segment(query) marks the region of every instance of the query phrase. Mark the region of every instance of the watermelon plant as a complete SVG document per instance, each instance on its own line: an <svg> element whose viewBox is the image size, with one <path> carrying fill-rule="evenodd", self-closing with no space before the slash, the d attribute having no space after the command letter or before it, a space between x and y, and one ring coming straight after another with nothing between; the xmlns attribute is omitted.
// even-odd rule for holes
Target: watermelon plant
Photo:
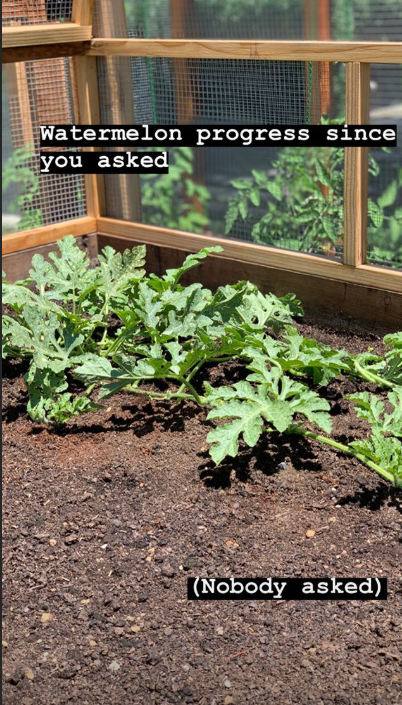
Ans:
<svg viewBox="0 0 402 705"><path fill-rule="evenodd" d="M294 321L303 314L301 304L293 294L282 297L261 293L255 285L246 281L219 287L214 293L197 282L187 286L181 284L182 276L198 265L211 253L220 253L221 247L206 248L187 257L179 268L168 270L163 276L145 275L145 246L119 253L107 246L99 255L97 265L92 267L89 258L71 235L59 243L59 253L51 253L47 261L40 255L34 255L28 279L14 283L3 281L3 302L7 308L3 321L3 356L29 359L29 369L24 378L28 393L28 412L35 422L59 425L79 414L100 408L102 400L122 390L173 403L189 400L207 410L207 419L216 424L207 436L211 456L216 464L238 454L240 441L253 448L263 433L302 435L353 456L396 486L402 487L402 332L386 336L387 351L384 358L368 353L354 356L300 335ZM329 403L325 397L325 386L340 374L362 379L388 389L387 405L375 394L367 392L350 396L358 414L372 429L368 438L344 444L333 438ZM203 367L235 359L244 366L245 380L213 387L201 377Z"/></svg>

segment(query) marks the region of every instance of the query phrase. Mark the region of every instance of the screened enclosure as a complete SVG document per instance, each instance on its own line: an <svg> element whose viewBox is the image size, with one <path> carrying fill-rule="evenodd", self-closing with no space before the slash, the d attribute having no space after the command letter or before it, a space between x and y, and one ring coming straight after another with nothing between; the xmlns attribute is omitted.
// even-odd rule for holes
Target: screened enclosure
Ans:
<svg viewBox="0 0 402 705"><path fill-rule="evenodd" d="M38 243L50 242L69 232L79 235L97 231L176 244L224 241L229 256L305 272L396 289L401 286L397 273L402 267L402 146L390 150L354 148L235 147L171 148L169 173L156 176L116 175L101 177L73 175L42 176L39 172L39 128L40 124L168 125L243 126L366 123L402 125L402 4L397 0L256 0L252 5L244 0L138 0L2 1L5 47L3 55L3 245L8 253Z"/></svg>

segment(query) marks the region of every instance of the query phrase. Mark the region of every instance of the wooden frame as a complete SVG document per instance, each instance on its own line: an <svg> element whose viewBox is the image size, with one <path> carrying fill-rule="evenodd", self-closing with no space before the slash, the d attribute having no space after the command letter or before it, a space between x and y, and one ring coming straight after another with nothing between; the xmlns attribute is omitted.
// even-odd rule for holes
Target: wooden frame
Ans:
<svg viewBox="0 0 402 705"><path fill-rule="evenodd" d="M77 102L78 102L75 119L78 124L100 124L100 116L96 58L85 56L81 56L73 59L74 64L77 92ZM101 214L106 212L105 199L105 187L102 175L84 175L87 210L87 215L95 219ZM96 151L95 147L87 151Z"/></svg>
<svg viewBox="0 0 402 705"><path fill-rule="evenodd" d="M62 43L81 42L90 40L92 35L92 30L91 26L81 26L75 23L66 23L54 24L50 23L46 25L28 25L12 27L4 27L2 31L3 49L19 47Z"/></svg>
<svg viewBox="0 0 402 705"><path fill-rule="evenodd" d="M272 60L348 62L355 61L374 63L402 63L402 42L371 43L367 42L273 41L199 40L181 40L175 39L165 40L143 39L93 39L88 54L94 56L134 56L184 59L188 58L201 59L249 59Z"/></svg>
<svg viewBox="0 0 402 705"><path fill-rule="evenodd" d="M402 293L402 274L396 271L383 269L367 265L356 267L344 265L340 262L313 255L296 252L238 241L206 236L137 223L131 223L108 218L99 218L97 222L98 232L104 235L116 236L135 241L167 247L171 246L191 252L195 252L204 247L220 245L223 249L221 257L229 260L234 259L253 264L257 264L307 274L384 289L389 289Z"/></svg>
<svg viewBox="0 0 402 705"><path fill-rule="evenodd" d="M323 41L246 41L123 39L104 38L92 39L92 22L93 0L74 0L72 23L3 28L3 59L6 63L60 56L73 56L77 69L78 121L88 124L99 124L99 98L97 92L96 57L164 57L180 59L248 59L329 62L339 61L347 63L346 116L348 124L368 123L369 81L370 63L402 63L402 43L343 42ZM7 254L54 242L69 232L77 236L98 232L100 240L105 237L122 242L143 242L162 251L173 250L194 251L202 247L219 244L225 249L219 259L257 268L286 272L295 277L304 277L337 283L334 292L343 284L384 292L384 301L389 292L402 295L402 273L364 264L366 256L367 197L368 179L367 148L345 148L345 192L344 196L345 224L343 263L321 257L230 240L187 233L104 217L105 197L102 177L86 176L88 213L85 217L29 231L8 235L3 241L3 252Z"/></svg>
<svg viewBox="0 0 402 705"><path fill-rule="evenodd" d="M34 229L10 234L3 238L2 247L2 252L5 255L46 244L53 243L67 235L81 236L97 232L97 219L89 216L84 217Z"/></svg>
<svg viewBox="0 0 402 705"><path fill-rule="evenodd" d="M369 154L369 149L361 147L345 147L344 205L344 242L343 263L349 265L358 266L364 263L366 259L366 242L368 199L368 186L369 174L368 170ZM369 124L370 77L370 64L352 62L346 64L346 124Z"/></svg>

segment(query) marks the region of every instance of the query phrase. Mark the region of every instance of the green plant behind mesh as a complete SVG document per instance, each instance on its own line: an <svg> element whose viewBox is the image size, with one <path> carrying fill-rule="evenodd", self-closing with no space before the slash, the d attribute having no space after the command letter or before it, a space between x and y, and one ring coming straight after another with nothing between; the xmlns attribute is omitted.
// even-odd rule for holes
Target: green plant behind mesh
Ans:
<svg viewBox="0 0 402 705"><path fill-rule="evenodd" d="M273 172L252 170L251 177L231 181L237 193L230 201L226 214L226 234L230 234L237 222L246 222L251 229L251 237L254 242L298 251L334 255L342 248L344 229L343 219L344 181L344 148L288 148L282 150L273 165ZM397 177L376 200L369 198L368 203L368 221L371 243L369 258L372 262L386 262L398 268L402 260L402 209L395 206L402 183L402 169ZM378 176L380 169L374 158L370 155L369 169L371 176ZM329 122L323 117L324 124Z"/></svg>
<svg viewBox="0 0 402 705"><path fill-rule="evenodd" d="M192 149L188 147L177 147L170 151L170 160L169 173L158 176L147 175L142 177L142 203L145 218L147 223L162 227L171 228L198 233L202 233L208 224L208 218L205 212L207 202L210 198L209 190L204 186L196 183L193 178L194 164L194 154ZM198 203L198 209L194 204Z"/></svg>
<svg viewBox="0 0 402 705"><path fill-rule="evenodd" d="M42 211L35 207L35 199L39 192L39 179L31 167L30 162L33 156L33 148L29 145L15 149L3 167L3 180L2 184L3 194L11 185L17 188L17 194L9 204L8 209L10 213L22 215L18 227L23 230L39 227L43 225Z"/></svg>

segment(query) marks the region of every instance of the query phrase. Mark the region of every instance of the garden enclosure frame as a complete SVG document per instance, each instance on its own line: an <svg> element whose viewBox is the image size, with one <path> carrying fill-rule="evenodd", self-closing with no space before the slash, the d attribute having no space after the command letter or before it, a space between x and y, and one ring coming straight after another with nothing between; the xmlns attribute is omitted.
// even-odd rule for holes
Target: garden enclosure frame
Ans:
<svg viewBox="0 0 402 705"><path fill-rule="evenodd" d="M345 148L343 262L338 262L318 256L216 237L190 233L107 217L103 176L85 176L86 215L75 219L7 235L2 239L6 273L9 265L10 275L18 277L36 248L53 248L53 243L69 233L77 237L90 236L94 251L108 243L119 249L139 243L148 244L149 265L154 269L163 270L180 260L184 252L192 252L206 246L220 245L225 249L221 255L211 257L200 276L207 285L215 286L236 278L249 278L262 287L281 294L293 290L305 303L359 318L373 319L386 325L399 326L402 319L402 273L366 264L367 240L368 149L361 147ZM315 62L323 65L333 62L344 62L346 66L346 123L351 124L369 124L370 63L402 64L402 42L282 41L259 41L172 39L117 39L93 36L93 0L73 0L71 22L9 26L3 28L3 63L15 65L25 61L68 57L74 68L78 124L100 124L97 63L98 57L128 57L171 58L184 63L188 59L223 59ZM129 188L130 183L121 175L118 188ZM129 115L120 113L117 122L129 124ZM175 13L182 1L175 3Z"/></svg>

